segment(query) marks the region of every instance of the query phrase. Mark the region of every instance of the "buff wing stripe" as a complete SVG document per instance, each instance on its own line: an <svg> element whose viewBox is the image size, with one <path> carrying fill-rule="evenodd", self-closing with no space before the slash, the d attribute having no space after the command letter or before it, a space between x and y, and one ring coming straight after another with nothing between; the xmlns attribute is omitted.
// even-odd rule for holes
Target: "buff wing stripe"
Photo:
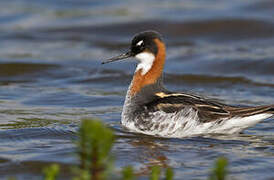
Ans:
<svg viewBox="0 0 274 180"><path fill-rule="evenodd" d="M198 115L201 122L209 122L222 119L228 119L234 117L245 117L260 114L266 113L270 114L274 114L274 105L268 106L246 107L242 107L230 106L219 103L209 99L205 99L201 97L193 95L182 93L172 93L158 92L154 94L158 98L147 106L154 106L154 111L159 110L164 111L168 113L178 112L185 108L192 108L198 111Z"/></svg>

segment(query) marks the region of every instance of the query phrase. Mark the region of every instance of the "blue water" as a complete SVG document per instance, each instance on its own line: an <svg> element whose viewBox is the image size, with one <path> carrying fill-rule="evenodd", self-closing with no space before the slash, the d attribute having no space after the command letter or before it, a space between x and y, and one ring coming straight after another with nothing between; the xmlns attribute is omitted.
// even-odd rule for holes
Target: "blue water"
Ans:
<svg viewBox="0 0 274 180"><path fill-rule="evenodd" d="M229 159L229 177L236 179L274 179L274 119L270 118L245 131L241 135L199 137L179 139L162 139L129 133L122 129L119 121L125 94L135 68L133 61L115 63L102 66L101 61L127 50L130 40L134 34L143 30L154 29L162 33L167 44L167 60L165 70L165 83L168 89L176 91L188 91L217 99L224 103L242 105L251 105L274 104L274 1L266 0L237 1L191 0L160 1L152 0L129 1L116 0L112 1L102 0L98 1L80 0L17 0L13 1L4 0L0 2L0 179L14 176L20 179L41 179L43 167L54 162L60 163L62 167L61 178L66 179L71 175L66 173L69 166L77 164L77 160L74 155L75 147L71 141L75 136L81 118L99 117L114 130L119 137L113 147L117 168L132 165L139 174L147 174L149 167L157 164L164 167L173 167L175 171L175 179L206 179L216 158L223 155Z"/></svg>

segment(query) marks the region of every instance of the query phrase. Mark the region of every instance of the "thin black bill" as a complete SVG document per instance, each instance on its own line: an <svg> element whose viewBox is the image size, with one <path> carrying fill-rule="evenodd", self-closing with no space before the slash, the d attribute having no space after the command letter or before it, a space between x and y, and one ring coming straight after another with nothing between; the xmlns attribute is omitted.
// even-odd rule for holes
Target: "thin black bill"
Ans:
<svg viewBox="0 0 274 180"><path fill-rule="evenodd" d="M116 61L124 59L131 57L132 57L132 53L131 52L127 52L127 53L122 54L111 58L106 60L107 61L103 61L102 64L104 64Z"/></svg>

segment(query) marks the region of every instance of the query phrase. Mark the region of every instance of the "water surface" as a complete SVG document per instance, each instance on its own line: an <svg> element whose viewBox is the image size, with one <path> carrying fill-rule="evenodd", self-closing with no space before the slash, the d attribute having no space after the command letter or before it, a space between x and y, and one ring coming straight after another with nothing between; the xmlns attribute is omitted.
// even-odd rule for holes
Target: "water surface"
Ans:
<svg viewBox="0 0 274 180"><path fill-rule="evenodd" d="M78 164L74 155L75 147L71 141L76 138L77 129L82 118L98 117L114 129L118 137L113 149L116 159L117 168L132 164L141 176L147 174L151 166L156 164L166 167L174 167L176 179L206 179L215 159L220 156L226 156L229 160L230 177L238 179L274 179L273 165L274 161L274 119L270 118L245 131L241 135L197 137L180 139L164 139L129 133L122 129L119 121L125 94L136 65L134 61L120 62L101 66L102 60L127 50L128 46L133 35L143 30L154 29L162 33L167 44L167 59L164 78L167 88L176 91L187 91L217 99L226 103L238 105L251 105L274 104L274 2L269 0L235 1L216 1L212 0L204 1L179 0L173 1L123 1L119 0L111 1L102 0L98 1L78 0L61 1L24 0L12 1L2 0L0 4L0 168L0 178L15 176L19 179L41 179L41 168L55 162L62 164L62 179L68 179L68 166Z"/></svg>

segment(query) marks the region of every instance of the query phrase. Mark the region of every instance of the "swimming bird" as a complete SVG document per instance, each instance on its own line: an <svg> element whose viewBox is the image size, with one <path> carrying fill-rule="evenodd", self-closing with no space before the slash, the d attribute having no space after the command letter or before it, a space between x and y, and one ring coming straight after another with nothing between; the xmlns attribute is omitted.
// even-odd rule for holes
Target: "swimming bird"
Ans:
<svg viewBox="0 0 274 180"><path fill-rule="evenodd" d="M209 134L229 134L238 133L249 127L253 126L257 123L274 115L274 105L270 105L253 107L241 107L223 104L204 97L187 93L182 93L172 92L166 89L163 84L163 71L166 55L165 45L160 34L155 31L146 31L135 35L132 41L128 52L101 62L104 64L128 58L135 57L138 61L134 76L128 89L123 107L121 119L122 125L131 131L151 135L165 137L176 137L176 138Z"/></svg>

